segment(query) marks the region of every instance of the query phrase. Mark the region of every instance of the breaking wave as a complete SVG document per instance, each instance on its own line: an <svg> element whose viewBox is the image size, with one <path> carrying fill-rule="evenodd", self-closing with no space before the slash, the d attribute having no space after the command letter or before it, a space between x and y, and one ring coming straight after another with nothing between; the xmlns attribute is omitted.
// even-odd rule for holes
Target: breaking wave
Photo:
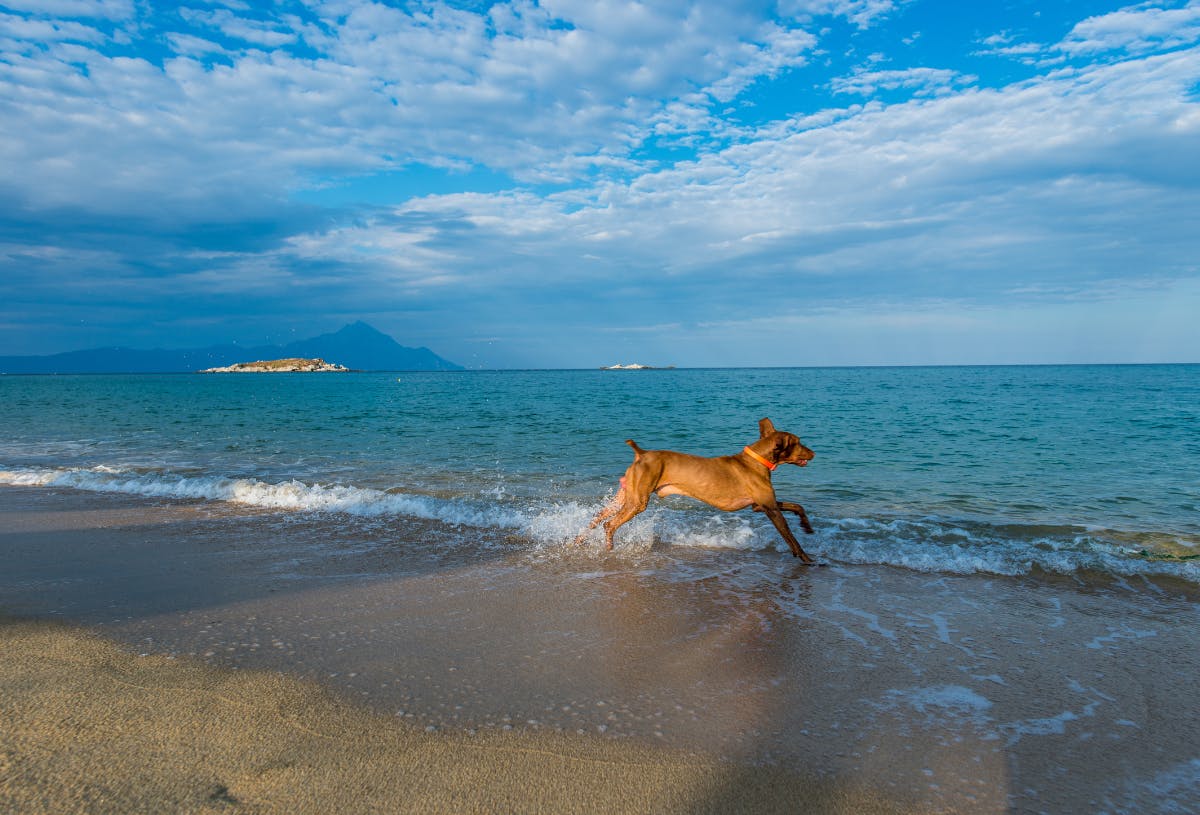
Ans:
<svg viewBox="0 0 1200 815"><path fill-rule="evenodd" d="M401 515L454 524L509 527L520 527L520 517L492 504L444 499L423 495L343 485L307 484L297 480L269 483L252 478L183 475L159 470L142 470L98 466L93 468L0 470L0 484L19 486L47 486L173 499L198 499L229 502L249 506L282 510L339 512L359 516Z"/></svg>
<svg viewBox="0 0 1200 815"><path fill-rule="evenodd" d="M910 518L844 517L815 519L817 534L799 536L805 549L819 558L845 563L895 566L929 573L1025 575L1039 570L1062 575L1091 570L1116 576L1169 576L1200 584L1200 555L1193 540L1150 533L1125 533L1072 526L997 524L930 517ZM184 474L163 470L99 466L88 468L0 469L1 485L66 488L170 499L198 499L297 512L334 512L363 517L402 516L449 524L491 528L525 539L531 546L545 549L563 546L584 529L599 505L579 501L504 497L501 491L482 497L447 497L339 484L310 484L295 480L270 483L255 478ZM660 502L622 528L617 541L617 552L642 552L657 544L697 548L789 551L768 522L752 513L728 514ZM591 539L599 544L603 533L595 530Z"/></svg>

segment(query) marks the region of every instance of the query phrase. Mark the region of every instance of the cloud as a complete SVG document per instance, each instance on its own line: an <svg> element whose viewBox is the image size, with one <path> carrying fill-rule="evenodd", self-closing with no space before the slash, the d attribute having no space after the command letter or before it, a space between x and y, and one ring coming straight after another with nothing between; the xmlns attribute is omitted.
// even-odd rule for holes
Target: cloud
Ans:
<svg viewBox="0 0 1200 815"><path fill-rule="evenodd" d="M248 19L238 15L227 9L207 10L198 10L183 8L178 11L183 20L195 25L210 27L217 30L225 37L269 48L277 48L297 41L299 36L288 24L293 20L273 21L264 21Z"/></svg>
<svg viewBox="0 0 1200 815"><path fill-rule="evenodd" d="M1111 13L1088 18L1075 25L1070 32L1057 47L1073 56L1114 51L1123 51L1135 54L1190 45L1200 41L1200 2L1193 1L1181 8L1169 8L1137 6Z"/></svg>
<svg viewBox="0 0 1200 815"><path fill-rule="evenodd" d="M978 42L982 47L973 52L973 56L999 56L1013 58L1028 65L1035 65L1055 58L1047 56L1049 49L1044 44L1032 42L1019 42L1011 32L1005 31L982 39Z"/></svg>
<svg viewBox="0 0 1200 815"><path fill-rule="evenodd" d="M1200 2L1190 0L1185 6L1173 8L1147 3L1088 18L1075 24L1062 40L1054 44L1021 41L1012 32L1004 31L981 39L977 56L1002 56L1014 58L1026 64L1043 66L1060 65L1068 58L1141 55L1189 46L1200 42Z"/></svg>
<svg viewBox="0 0 1200 815"><path fill-rule="evenodd" d="M781 11L785 14L799 16L815 16L828 15L846 18L861 28L866 28L897 9L905 0L887 0L786 0L780 3Z"/></svg>
<svg viewBox="0 0 1200 815"><path fill-rule="evenodd" d="M1200 206L1197 171L1190 157L1200 131L1200 120L1185 91L1200 75L1198 53L1186 52L1056 74L996 91L976 89L889 106L868 107L819 127L739 144L659 172L546 197L524 192L435 196L407 202L388 218L368 219L351 229L326 232L292 250L353 265L369 254L381 281L403 286L451 268L456 309L481 314L501 302L518 311L520 299L563 301L587 291L588 309L561 309L576 331L658 324L664 313L684 323L708 323L715 312L741 322L767 309L771 320L789 321L867 293L881 303L938 298L976 309L999 303L1075 303L1099 297L1119 280L1128 292L1142 276L1181 281L1198 275L1189 213Z"/></svg>
<svg viewBox="0 0 1200 815"><path fill-rule="evenodd" d="M40 43L61 42L79 42L88 43L101 42L106 39L105 35L95 28L81 22L38 19L0 13L0 42L8 42L17 48L33 40Z"/></svg>
<svg viewBox="0 0 1200 815"><path fill-rule="evenodd" d="M134 4L132 0L6 0L4 6L12 11L33 14L44 17L101 19L110 20L125 20L134 16Z"/></svg>
<svg viewBox="0 0 1200 815"><path fill-rule="evenodd" d="M76 206L114 212L191 212L207 201L217 210L250 208L337 175L375 172L419 162L435 166L486 166L525 181L567 183L605 167L628 166L627 155L653 133L699 133L712 122L712 105L731 100L754 82L800 62L816 40L795 26L763 17L753 5L732 9L723 3L531 2L516 0L476 12L436 2L409 10L364 2L314 4L303 14L184 9L155 17L156 35L174 50L158 62L130 56L107 35L81 22L37 16L5 18L12 53L0 66L0 111L8 122L24 122L48 138L30 138L8 128L0 150L9 172L8 191L26 207ZM680 100L688 98L691 115L681 115Z"/></svg>
<svg viewBox="0 0 1200 815"><path fill-rule="evenodd" d="M833 79L831 86L835 93L871 96L882 90L908 89L918 96L943 95L976 82L978 77L961 74L955 70L919 67L906 69L873 71L862 69L856 70L852 75Z"/></svg>

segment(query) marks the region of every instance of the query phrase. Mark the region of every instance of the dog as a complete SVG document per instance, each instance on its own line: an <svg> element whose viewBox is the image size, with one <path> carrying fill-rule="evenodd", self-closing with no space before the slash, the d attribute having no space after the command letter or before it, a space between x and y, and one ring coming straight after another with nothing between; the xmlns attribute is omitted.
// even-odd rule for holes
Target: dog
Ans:
<svg viewBox="0 0 1200 815"><path fill-rule="evenodd" d="M760 438L735 455L709 458L665 450L643 450L632 439L625 442L634 450L634 461L626 471L615 496L595 517L575 542L580 543L589 531L604 523L607 549L612 551L614 534L618 528L646 509L651 492L659 496L686 495L724 511L737 511L748 507L766 514L790 548L792 555L809 564L815 562L800 546L782 514L786 511L795 513L807 535L814 531L803 507L797 503L777 500L770 475L780 464L807 465L816 455L793 434L776 430L770 419L764 417L759 423Z"/></svg>

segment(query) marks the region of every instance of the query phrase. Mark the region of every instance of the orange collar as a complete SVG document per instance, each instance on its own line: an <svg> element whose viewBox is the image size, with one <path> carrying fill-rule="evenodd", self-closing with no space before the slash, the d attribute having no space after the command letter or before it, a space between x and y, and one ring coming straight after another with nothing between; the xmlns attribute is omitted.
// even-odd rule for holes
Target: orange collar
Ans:
<svg viewBox="0 0 1200 815"><path fill-rule="evenodd" d="M765 458L753 450L748 446L746 446L743 451L746 454L763 465L770 471L774 471L778 465L769 461Z"/></svg>

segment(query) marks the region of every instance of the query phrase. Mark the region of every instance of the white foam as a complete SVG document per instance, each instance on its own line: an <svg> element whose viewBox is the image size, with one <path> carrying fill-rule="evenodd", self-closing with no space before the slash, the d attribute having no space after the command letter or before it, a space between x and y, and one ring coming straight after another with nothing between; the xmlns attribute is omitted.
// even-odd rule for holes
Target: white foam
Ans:
<svg viewBox="0 0 1200 815"><path fill-rule="evenodd" d="M1026 736L1063 735L1066 731L1067 724L1079 719L1079 715L1071 711L1064 711L1054 716L1028 719L1004 723L997 728L1008 736L1005 747L1011 747Z"/></svg>
<svg viewBox="0 0 1200 815"><path fill-rule="evenodd" d="M45 486L51 484L60 474L56 471L9 470L0 472L0 483L15 486Z"/></svg>
<svg viewBox="0 0 1200 815"><path fill-rule="evenodd" d="M902 699L919 712L935 709L959 711L969 714L978 714L993 707L991 701L965 686L952 685L931 687L922 687L891 691L889 695Z"/></svg>
<svg viewBox="0 0 1200 815"><path fill-rule="evenodd" d="M1036 569L1059 574L1072 574L1082 570L1093 570L1119 576L1166 575L1200 583L1200 560L1177 561L1142 558L1136 550L1106 541L1100 533L1088 534L1040 535L1023 538L1013 533L1013 527L1001 529L981 524L969 529L960 524L949 524L935 518L885 520L843 517L824 524L815 535L801 540L807 550L840 562L899 566L923 572L970 574L1025 575Z"/></svg>
<svg viewBox="0 0 1200 815"><path fill-rule="evenodd" d="M213 500L266 508L299 511L331 511L360 516L401 515L456 524L520 529L526 520L523 514L494 503L439 499L429 496L342 485L307 484L298 480L270 483L251 478L232 478L221 476L189 476L160 472L140 472L104 466L91 468L0 470L0 483L18 486L51 486L161 498Z"/></svg>
<svg viewBox="0 0 1200 815"><path fill-rule="evenodd" d="M927 723L942 722L967 721L985 732L992 720L987 712L992 708L992 702L980 694L964 686L956 685L929 686L889 690L880 701L871 703L879 710L895 710L899 708L908 708L924 717Z"/></svg>
<svg viewBox="0 0 1200 815"><path fill-rule="evenodd" d="M298 512L325 511L361 516L408 516L451 524L511 530L542 549L558 549L574 540L604 503L587 504L575 501L513 496L493 486L476 496L444 498L413 492L291 480L274 483L256 479L97 465L89 468L0 469L0 485L61 487L162 498L201 499ZM1175 561L1142 557L1134 550L1105 539L1102 533L1064 533L1023 537L1012 528L954 522L933 517L918 519L847 518L817 520L818 534L799 536L806 551L817 557L845 563L888 565L932 573L1023 575L1037 569L1065 575L1088 569L1119 576L1168 575L1200 584L1200 560ZM680 508L676 502L658 503L621 528L617 540L618 553L637 554L660 542L684 547L788 552L787 547L767 519L752 513L720 513L704 507ZM602 540L602 530L594 530L588 540Z"/></svg>
<svg viewBox="0 0 1200 815"><path fill-rule="evenodd" d="M1147 802L1152 802L1155 811L1164 815L1184 815L1196 812L1196 801L1200 799L1200 757L1182 761L1158 773L1152 779L1128 785L1124 801L1118 804L1118 811L1127 812L1147 811Z"/></svg>

